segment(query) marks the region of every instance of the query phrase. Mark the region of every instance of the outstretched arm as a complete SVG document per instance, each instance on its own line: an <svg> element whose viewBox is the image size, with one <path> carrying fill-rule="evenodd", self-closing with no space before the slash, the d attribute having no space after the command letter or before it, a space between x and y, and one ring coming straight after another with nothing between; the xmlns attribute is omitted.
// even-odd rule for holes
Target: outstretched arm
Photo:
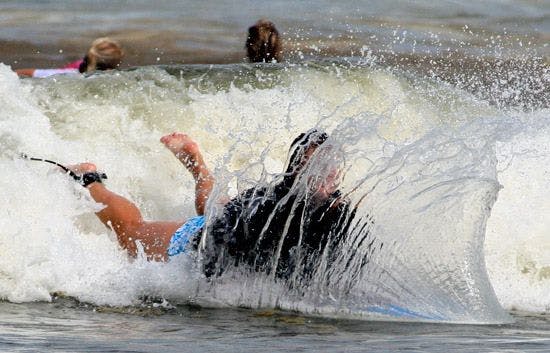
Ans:
<svg viewBox="0 0 550 353"><path fill-rule="evenodd" d="M175 232L183 223L182 221L145 221L136 205L127 199L109 190L103 183L95 181L87 186L91 196L95 201L106 206L96 214L105 225L115 231L119 244L133 256L137 254L136 240L141 243L148 258L154 260L165 260L170 240ZM191 173L195 181L195 205L198 215L204 214L205 206L214 184L214 180L204 161L196 143L183 133L174 133L163 137L161 141L184 165ZM81 174L96 171L96 166L91 163L83 163L69 167L74 173Z"/></svg>
<svg viewBox="0 0 550 353"><path fill-rule="evenodd" d="M133 256L137 256L137 247L136 240L141 243L148 258L152 260L166 260L166 252L171 238L174 233L184 222L178 221L147 221L143 220L141 213L134 203L123 197L111 191L103 184L99 182L93 182L87 186L91 196L95 201L106 206L96 213L97 217L109 228L113 229L117 237L119 244ZM82 163L69 168L77 174L96 171L96 166L91 163Z"/></svg>

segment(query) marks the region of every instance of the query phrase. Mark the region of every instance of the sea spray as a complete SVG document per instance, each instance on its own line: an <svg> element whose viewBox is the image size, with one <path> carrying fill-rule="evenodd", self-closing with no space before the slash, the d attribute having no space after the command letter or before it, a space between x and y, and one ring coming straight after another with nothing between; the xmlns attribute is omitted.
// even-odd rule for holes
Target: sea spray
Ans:
<svg viewBox="0 0 550 353"><path fill-rule="evenodd" d="M499 189L499 175L513 175L498 164L495 152L522 132L522 122L505 135L514 121L522 121L526 113L511 114L437 80L420 78L410 73L373 66L320 61L316 64L256 67L239 65L219 67L187 66L165 69L152 67L98 75L19 81L5 66L0 75L7 98L0 133L5 152L1 155L3 188L13 206L3 209L2 251L17 261L2 263L1 297L15 301L48 300L48 293L59 292L96 304L127 305L137 302L141 295L160 295L172 301L288 308L326 315L370 317L369 308L401 304L415 311L457 322L505 322L485 273L482 249L486 221L489 216L488 236L498 238L489 213ZM131 261L118 246L111 231L103 227L92 214L97 207L80 187L61 174L47 172L48 167L28 163L13 157L19 150L68 163L90 160L109 175L108 187L136 202L148 219L184 219L193 215L193 185L190 176L157 140L170 131L186 131L198 141L218 179L225 182L218 191L233 196L247 184L268 179L270 174L282 171L289 143L298 133L314 126L326 129L346 149L346 176L343 186L359 204L363 216L369 215L375 222L371 232L384 247L371 258L361 275L361 281L344 295L328 286L322 297L310 295L299 301L283 288L261 277L238 277L241 281L222 283L212 289L201 278L194 259L178 259L167 264L147 263L142 257ZM490 254L499 246L487 244L488 266L498 297L508 309L520 303L514 291L505 291L508 271L523 276L511 263L498 260ZM534 254L525 262L534 264L541 288L537 310L549 303L544 297L545 281L542 256L533 262ZM505 209L516 201L514 195L503 204ZM538 130L543 142L545 130ZM524 243L531 250L535 244Z"/></svg>

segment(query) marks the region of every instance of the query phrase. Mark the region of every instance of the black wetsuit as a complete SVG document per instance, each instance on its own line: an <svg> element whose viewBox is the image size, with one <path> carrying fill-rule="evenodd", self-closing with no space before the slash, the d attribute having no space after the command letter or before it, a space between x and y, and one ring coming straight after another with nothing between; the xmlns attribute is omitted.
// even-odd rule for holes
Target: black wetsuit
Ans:
<svg viewBox="0 0 550 353"><path fill-rule="evenodd" d="M297 192L291 191L292 178L288 178L274 186L253 188L246 191L225 205L222 213L210 222L203 236L206 236L204 256L204 271L207 276L220 275L227 267L234 266L270 274L274 271L277 278L289 278L294 274L304 277L312 276L323 255L329 264L336 255L340 244L344 238L354 213L349 210L349 203L340 198L340 192L336 192L327 200L320 205L313 206L302 197L296 196Z"/></svg>

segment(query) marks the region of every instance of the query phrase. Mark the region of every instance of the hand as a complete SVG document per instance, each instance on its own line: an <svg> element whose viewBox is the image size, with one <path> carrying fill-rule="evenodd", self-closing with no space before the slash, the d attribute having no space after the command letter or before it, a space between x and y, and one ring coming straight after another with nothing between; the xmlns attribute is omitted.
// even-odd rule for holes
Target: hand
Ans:
<svg viewBox="0 0 550 353"><path fill-rule="evenodd" d="M73 165L68 165L67 168L73 172L78 175L81 175L88 172L96 172L97 168L95 164L87 162L77 164Z"/></svg>

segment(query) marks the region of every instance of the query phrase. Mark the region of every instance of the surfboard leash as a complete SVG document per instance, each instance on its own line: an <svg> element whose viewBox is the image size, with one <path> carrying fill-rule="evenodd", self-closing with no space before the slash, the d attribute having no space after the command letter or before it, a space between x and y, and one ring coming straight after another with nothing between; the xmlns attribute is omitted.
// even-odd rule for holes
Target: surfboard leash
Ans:
<svg viewBox="0 0 550 353"><path fill-rule="evenodd" d="M72 177L76 181L82 185L86 186L95 181L102 182L100 181L104 179L108 179L106 173L90 172L79 175L74 172L65 166L57 162L47 159L31 157L24 153L20 153L20 157L27 160L44 162L55 165L60 168Z"/></svg>

